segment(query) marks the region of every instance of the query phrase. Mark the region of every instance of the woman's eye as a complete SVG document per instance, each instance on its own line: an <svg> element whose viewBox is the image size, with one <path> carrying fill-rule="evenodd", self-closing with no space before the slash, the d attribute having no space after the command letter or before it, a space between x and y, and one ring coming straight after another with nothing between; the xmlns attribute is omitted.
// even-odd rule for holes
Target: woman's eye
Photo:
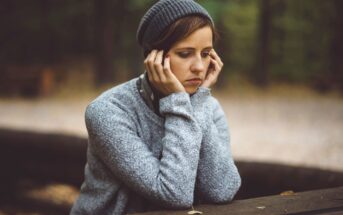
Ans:
<svg viewBox="0 0 343 215"><path fill-rule="evenodd" d="M203 56L204 58L208 56L209 56L209 52L203 52L202 54L202 58Z"/></svg>
<svg viewBox="0 0 343 215"><path fill-rule="evenodd" d="M191 54L188 52L179 52L178 55L182 58L186 58Z"/></svg>

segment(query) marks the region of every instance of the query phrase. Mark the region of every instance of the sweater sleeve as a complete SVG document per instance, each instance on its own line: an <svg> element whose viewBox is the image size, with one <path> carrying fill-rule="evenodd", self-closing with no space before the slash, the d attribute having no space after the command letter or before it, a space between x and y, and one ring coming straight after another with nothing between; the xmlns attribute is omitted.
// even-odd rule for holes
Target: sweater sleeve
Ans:
<svg viewBox="0 0 343 215"><path fill-rule="evenodd" d="M193 110L188 93L174 93L160 100L160 112L165 116L165 120L164 124L165 132L162 142L163 147L162 152L162 157L159 161L153 154L146 143L137 135L137 130L133 121L124 108L109 102L95 102L89 105L86 110L86 124L89 136L89 144L91 148L103 161L112 173L131 189L139 193L148 199L152 200L170 208L189 208L193 203L194 189L202 136L201 129L198 125L193 116Z"/></svg>
<svg viewBox="0 0 343 215"><path fill-rule="evenodd" d="M241 179L238 171L235 165L231 154L230 143L229 130L225 114L217 100L211 96L208 88L201 88L199 94L192 97L192 103L195 109L198 121L202 124L203 135L198 171L196 186L196 190L203 201L211 203L224 203L233 199L241 184ZM206 120L205 116L209 116L213 119Z"/></svg>

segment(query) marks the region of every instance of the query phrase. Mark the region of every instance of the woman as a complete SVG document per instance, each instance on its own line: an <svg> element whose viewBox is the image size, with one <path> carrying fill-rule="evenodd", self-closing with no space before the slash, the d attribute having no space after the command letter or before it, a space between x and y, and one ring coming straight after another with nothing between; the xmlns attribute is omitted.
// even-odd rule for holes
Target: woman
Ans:
<svg viewBox="0 0 343 215"><path fill-rule="evenodd" d="M206 10L192 0L161 0L151 7L141 20L137 33L137 38L144 51L146 72L138 77L104 92L87 107L85 117L89 140L84 182L81 187L80 196L73 206L71 214L121 214L166 209L186 209L201 203L223 203L232 200L240 186L241 180L231 155L228 130L225 114L217 100L211 96L210 89L215 83L222 68L223 64L213 48L213 43L216 35L212 19Z"/></svg>

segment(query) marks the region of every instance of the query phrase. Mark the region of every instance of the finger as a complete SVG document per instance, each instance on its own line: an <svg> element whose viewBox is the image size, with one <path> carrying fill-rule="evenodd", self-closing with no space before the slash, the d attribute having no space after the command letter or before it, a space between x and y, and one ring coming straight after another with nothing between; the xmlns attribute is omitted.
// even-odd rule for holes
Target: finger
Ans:
<svg viewBox="0 0 343 215"><path fill-rule="evenodd" d="M152 81L160 80L159 79L159 77L158 77L154 67L154 62L156 58L157 50L153 50L149 55L147 62L148 69L150 70L150 73L152 77Z"/></svg>
<svg viewBox="0 0 343 215"><path fill-rule="evenodd" d="M165 74L166 79L170 79L174 78L171 76L173 75L171 71L170 64L170 58L169 56L165 58L163 68L164 76Z"/></svg>
<svg viewBox="0 0 343 215"><path fill-rule="evenodd" d="M211 56L218 61L219 65L221 65L222 67L223 63L221 60L221 59L214 49L212 49L210 53Z"/></svg>
<svg viewBox="0 0 343 215"><path fill-rule="evenodd" d="M215 67L215 69L220 71L222 69L223 65L223 64L216 59L212 57L209 59L211 59L211 63L216 64L214 65L218 65L218 67Z"/></svg>
<svg viewBox="0 0 343 215"><path fill-rule="evenodd" d="M150 52L146 58L145 57L144 64L145 69L147 72L149 81L151 82L153 77L152 78L152 74L148 65L148 61L150 57L151 53Z"/></svg>
<svg viewBox="0 0 343 215"><path fill-rule="evenodd" d="M148 62L151 57L152 53L151 51L146 58L145 57L144 64L145 70L147 71L149 80L150 82L153 81L153 75L150 68L149 69L149 64Z"/></svg>
<svg viewBox="0 0 343 215"><path fill-rule="evenodd" d="M215 79L215 75L213 70L208 72L202 85L202 86L207 87L211 87L212 84L214 79Z"/></svg>
<svg viewBox="0 0 343 215"><path fill-rule="evenodd" d="M214 71L215 73L219 73L221 70L221 68L219 64L215 59L211 59L211 62L214 66Z"/></svg>
<svg viewBox="0 0 343 215"><path fill-rule="evenodd" d="M163 73L163 68L162 64L163 58L163 50L162 50L158 52L157 53L154 63L154 68L158 77L159 77L159 80L163 81L164 78L165 80L165 77Z"/></svg>
<svg viewBox="0 0 343 215"><path fill-rule="evenodd" d="M207 74L203 84L202 86L209 87L213 86L216 82L220 72L220 67L218 63L215 59L211 59L211 63L212 63L214 67L211 71L210 69Z"/></svg>
<svg viewBox="0 0 343 215"><path fill-rule="evenodd" d="M164 62L163 69L164 73L166 77L166 86L172 87L175 91L175 87L177 88L177 92L185 92L185 90L183 86L172 71L170 65L170 57L166 57Z"/></svg>

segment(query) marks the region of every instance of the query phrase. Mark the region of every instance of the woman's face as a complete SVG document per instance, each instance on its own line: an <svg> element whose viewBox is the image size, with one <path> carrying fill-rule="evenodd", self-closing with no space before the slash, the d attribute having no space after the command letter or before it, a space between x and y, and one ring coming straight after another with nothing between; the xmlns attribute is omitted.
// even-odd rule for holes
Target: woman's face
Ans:
<svg viewBox="0 0 343 215"><path fill-rule="evenodd" d="M209 53L211 50L213 45L212 42L212 30L208 25L195 31L187 37L175 43L167 53L170 57L170 66L172 71L176 77L181 83L189 94L192 94L196 92L198 88L202 83L206 76L207 71L210 64L210 58Z"/></svg>

